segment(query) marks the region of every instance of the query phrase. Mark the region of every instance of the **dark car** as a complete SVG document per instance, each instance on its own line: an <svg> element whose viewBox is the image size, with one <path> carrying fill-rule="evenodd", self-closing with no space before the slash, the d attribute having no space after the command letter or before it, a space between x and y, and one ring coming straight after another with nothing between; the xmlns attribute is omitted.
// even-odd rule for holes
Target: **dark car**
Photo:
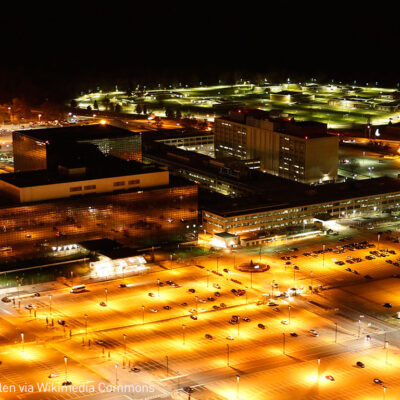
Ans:
<svg viewBox="0 0 400 400"><path fill-rule="evenodd" d="M121 285L120 283L118 287L121 288L125 288L126 286L126 284L121 283Z"/></svg>
<svg viewBox="0 0 400 400"><path fill-rule="evenodd" d="M266 328L265 325L264 325L261 323L260 322L257 326L259 327L257 328L264 329Z"/></svg>
<svg viewBox="0 0 400 400"><path fill-rule="evenodd" d="M190 318L194 320L197 320L199 318L195 315L191 315Z"/></svg>
<svg viewBox="0 0 400 400"><path fill-rule="evenodd" d="M66 321L64 320L58 320L58 324L62 325L62 326L66 325Z"/></svg>
<svg viewBox="0 0 400 400"><path fill-rule="evenodd" d="M213 338L213 336L209 334L205 334L205 338L209 339L210 340L214 339Z"/></svg>
<svg viewBox="0 0 400 400"><path fill-rule="evenodd" d="M194 293L195 293L195 289L191 288L187 290L189 291L187 292Z"/></svg>
<svg viewBox="0 0 400 400"><path fill-rule="evenodd" d="M383 385L383 381L377 378L376 378L372 381L375 383L381 385Z"/></svg>
<svg viewBox="0 0 400 400"><path fill-rule="evenodd" d="M221 296L220 292L214 292L214 294L216 297L220 297Z"/></svg>
<svg viewBox="0 0 400 400"><path fill-rule="evenodd" d="M248 317L243 317L242 320L246 322L250 322L252 320Z"/></svg>
<svg viewBox="0 0 400 400"><path fill-rule="evenodd" d="M206 298L210 301L215 301L215 298L210 296L211 297Z"/></svg>
<svg viewBox="0 0 400 400"><path fill-rule="evenodd" d="M293 337L298 337L298 334L294 332L292 332L289 334Z"/></svg>
<svg viewBox="0 0 400 400"><path fill-rule="evenodd" d="M171 310L171 306L167 305L163 307L165 310Z"/></svg>
<svg viewBox="0 0 400 400"><path fill-rule="evenodd" d="M365 364L360 361L357 361L356 366L361 368L365 368Z"/></svg>
<svg viewBox="0 0 400 400"><path fill-rule="evenodd" d="M392 308L392 304L390 303L384 303L383 307L390 308Z"/></svg>

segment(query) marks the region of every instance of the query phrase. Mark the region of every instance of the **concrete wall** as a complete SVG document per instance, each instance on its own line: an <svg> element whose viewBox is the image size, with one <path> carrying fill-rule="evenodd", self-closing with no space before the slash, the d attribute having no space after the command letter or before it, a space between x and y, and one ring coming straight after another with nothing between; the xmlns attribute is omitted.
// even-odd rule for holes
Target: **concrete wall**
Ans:
<svg viewBox="0 0 400 400"><path fill-rule="evenodd" d="M310 140L306 140L305 169L305 183L310 183L317 182L321 179L324 181L330 181L337 178L338 166L338 152L339 144L338 137L334 136L330 136L328 137L317 138Z"/></svg>

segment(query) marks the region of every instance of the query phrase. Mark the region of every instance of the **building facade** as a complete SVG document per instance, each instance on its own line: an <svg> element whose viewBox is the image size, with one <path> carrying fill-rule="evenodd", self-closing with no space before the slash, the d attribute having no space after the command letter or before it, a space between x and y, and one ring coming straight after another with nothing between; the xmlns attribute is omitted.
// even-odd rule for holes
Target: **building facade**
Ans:
<svg viewBox="0 0 400 400"><path fill-rule="evenodd" d="M260 159L260 167L263 171L292 180L310 184L334 181L337 177L338 151L338 137L326 134L326 125L313 122L284 121L279 119L270 119L268 113L257 110L237 110L228 117L216 118L215 123L215 152L217 158L231 156L241 159Z"/></svg>
<svg viewBox="0 0 400 400"><path fill-rule="evenodd" d="M277 231L291 227L300 227L312 224L322 216L328 216L333 220L343 218L354 218L388 212L395 213L400 210L400 186L398 181L393 180L392 188L389 181L385 185L385 189L380 192L368 194L359 193L355 191L351 193L341 192L342 188L338 187L336 195L330 201L316 200L310 196L310 200L300 200L295 204L289 201L268 205L268 204L233 206L225 211L217 211L206 207L203 211L203 228L209 233L227 232L238 235L258 231ZM372 185L366 181L365 185ZM323 197L331 197L327 195Z"/></svg>
<svg viewBox="0 0 400 400"><path fill-rule="evenodd" d="M127 130L109 125L94 124L96 125L91 125L62 128L55 128L17 131L13 132L14 171L18 172L21 171L51 169L56 168L55 161L58 160L60 153L64 153L75 144L90 144L94 146L104 155L111 155L126 160L142 161L141 146L141 135Z"/></svg>
<svg viewBox="0 0 400 400"><path fill-rule="evenodd" d="M172 242L192 239L194 233L197 229L197 185L175 180L169 186L156 188L90 195L46 201L15 204L3 204L0 209L0 240L3 246L11 246L15 252L23 254L39 251L47 246L72 244L84 240L108 238L136 245L156 244L162 241Z"/></svg>

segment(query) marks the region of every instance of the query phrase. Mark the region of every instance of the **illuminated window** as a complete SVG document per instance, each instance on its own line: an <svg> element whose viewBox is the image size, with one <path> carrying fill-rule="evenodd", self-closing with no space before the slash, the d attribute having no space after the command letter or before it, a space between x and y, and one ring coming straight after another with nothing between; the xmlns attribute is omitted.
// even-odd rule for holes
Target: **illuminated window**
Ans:
<svg viewBox="0 0 400 400"><path fill-rule="evenodd" d="M82 191L82 186L79 186L75 187L70 187L70 192L73 192Z"/></svg>
<svg viewBox="0 0 400 400"><path fill-rule="evenodd" d="M125 181L117 181L119 182L114 182L113 185L115 187L123 186L125 185Z"/></svg>

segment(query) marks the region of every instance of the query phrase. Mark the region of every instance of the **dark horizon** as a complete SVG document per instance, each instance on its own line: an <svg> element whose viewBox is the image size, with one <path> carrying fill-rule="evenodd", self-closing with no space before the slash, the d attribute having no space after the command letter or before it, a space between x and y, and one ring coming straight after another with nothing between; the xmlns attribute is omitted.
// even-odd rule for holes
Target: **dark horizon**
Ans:
<svg viewBox="0 0 400 400"><path fill-rule="evenodd" d="M382 18L372 10L374 20L369 20L347 8L326 11L321 8L301 7L297 11L293 6L288 10L272 8L268 3L243 10L222 3L208 8L204 2L194 10L176 2L171 5L148 7L135 2L129 7L114 8L97 6L87 10L71 6L60 11L25 10L4 21L1 28L3 40L3 62L0 67L0 100L4 102L14 97L24 97L39 104L46 99L61 101L69 99L82 91L95 90L97 86L110 88L117 84L124 89L132 88L138 83L150 85L173 83L216 83L219 79L229 83L240 78L251 79L267 76L270 81L279 81L289 78L299 81L313 77L323 81L364 82L376 82L380 85L394 87L400 79L397 70L396 44L400 35L400 29L392 10L382 10Z"/></svg>

